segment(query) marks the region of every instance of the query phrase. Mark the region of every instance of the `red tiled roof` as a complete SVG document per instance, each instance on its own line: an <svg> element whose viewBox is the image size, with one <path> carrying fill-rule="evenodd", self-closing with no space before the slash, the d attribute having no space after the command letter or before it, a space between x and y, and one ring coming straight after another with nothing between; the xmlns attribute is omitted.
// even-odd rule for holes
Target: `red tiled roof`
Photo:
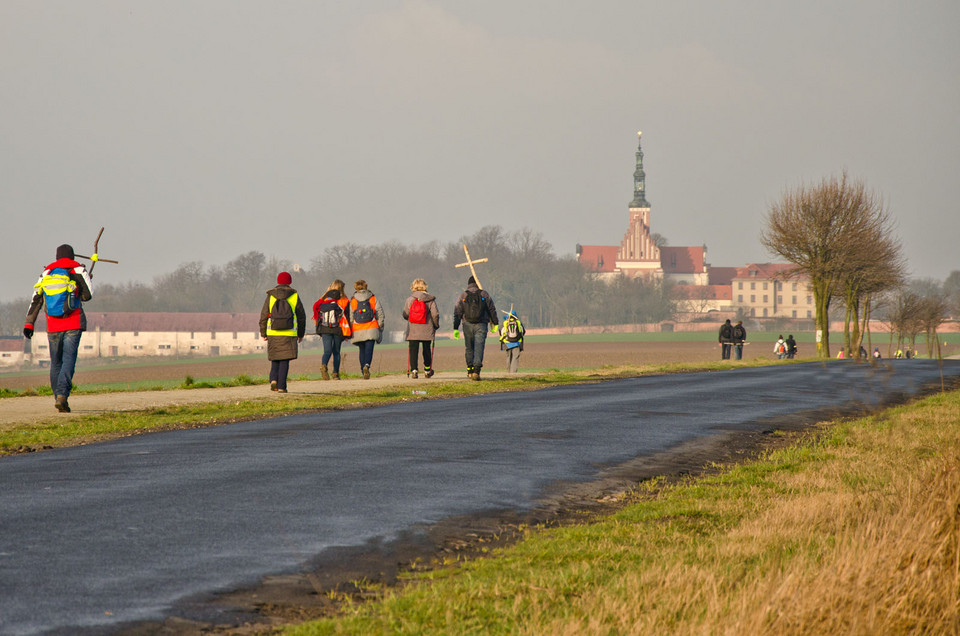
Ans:
<svg viewBox="0 0 960 636"><path fill-rule="evenodd" d="M708 266L707 269L709 281L711 285L730 285L736 276L738 271L738 267L716 267Z"/></svg>
<svg viewBox="0 0 960 636"><path fill-rule="evenodd" d="M787 263L763 263L761 264L753 263L745 266L737 268L737 275L733 278L742 279L750 278L757 279L791 278L790 273L797 269L795 265Z"/></svg>
<svg viewBox="0 0 960 636"><path fill-rule="evenodd" d="M688 299L697 300L701 299L714 300L729 300L732 296L732 285L678 285L674 288L678 297Z"/></svg>
<svg viewBox="0 0 960 636"><path fill-rule="evenodd" d="M702 246L698 247L674 247L666 246L660 248L661 262L661 266L665 274L690 273L700 273L704 272L704 251Z"/></svg>
<svg viewBox="0 0 960 636"><path fill-rule="evenodd" d="M582 245L578 261L585 267L592 271L599 272L611 272L615 271L617 256L619 250L619 246L600 246Z"/></svg>

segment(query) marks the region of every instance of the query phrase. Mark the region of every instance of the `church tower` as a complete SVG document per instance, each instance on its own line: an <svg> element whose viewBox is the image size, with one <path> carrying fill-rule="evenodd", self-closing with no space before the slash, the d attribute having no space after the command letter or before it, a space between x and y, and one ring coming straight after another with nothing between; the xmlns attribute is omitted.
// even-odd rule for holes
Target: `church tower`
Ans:
<svg viewBox="0 0 960 636"><path fill-rule="evenodd" d="M642 133L638 132L638 147L636 153L636 165L633 177L634 194L633 199L629 204L629 226L617 253L616 267L628 277L662 275L659 249L654 243L650 234L650 205L646 199L645 172L643 166L643 154L641 142Z"/></svg>

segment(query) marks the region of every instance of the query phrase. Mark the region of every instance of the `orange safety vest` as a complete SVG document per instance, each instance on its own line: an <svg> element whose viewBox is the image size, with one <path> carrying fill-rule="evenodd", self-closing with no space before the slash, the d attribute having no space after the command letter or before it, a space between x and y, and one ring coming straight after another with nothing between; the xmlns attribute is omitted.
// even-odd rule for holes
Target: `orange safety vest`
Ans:
<svg viewBox="0 0 960 636"><path fill-rule="evenodd" d="M358 300L354 297L350 299L351 314L351 325L354 333L365 330L380 328L376 319L376 299L375 295L371 295L369 301L371 309L374 313L374 317L371 321L364 323L360 323L356 322L354 316L358 306Z"/></svg>

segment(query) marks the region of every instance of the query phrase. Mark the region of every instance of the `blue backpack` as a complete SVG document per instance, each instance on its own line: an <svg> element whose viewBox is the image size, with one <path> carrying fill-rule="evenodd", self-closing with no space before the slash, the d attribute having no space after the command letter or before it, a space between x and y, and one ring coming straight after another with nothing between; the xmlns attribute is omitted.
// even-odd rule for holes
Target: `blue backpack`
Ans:
<svg viewBox="0 0 960 636"><path fill-rule="evenodd" d="M65 317L80 307L81 303L76 293L77 283L70 277L67 269L58 267L47 272L35 286L39 293L43 293L45 311L48 316L55 317Z"/></svg>

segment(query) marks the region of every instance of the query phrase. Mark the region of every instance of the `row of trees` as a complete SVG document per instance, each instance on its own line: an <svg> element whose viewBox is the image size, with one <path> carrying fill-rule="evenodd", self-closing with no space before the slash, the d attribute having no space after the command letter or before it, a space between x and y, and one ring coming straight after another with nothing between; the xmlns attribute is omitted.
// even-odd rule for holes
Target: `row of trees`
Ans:
<svg viewBox="0 0 960 636"><path fill-rule="evenodd" d="M293 264L255 251L244 254L221 266L207 266L199 261L184 263L173 272L156 277L151 285L138 282L112 284L98 280L93 307L98 312L129 311L212 312L259 312L267 290L273 287L279 271L292 271L294 285L309 308L335 278L345 281L349 292L357 279L365 279L387 311L388 328L396 324L414 278L424 278L438 301L446 326L450 328L454 306L470 275L469 269L454 267L465 260L462 244L467 243L473 257L486 257L490 261L476 266L478 277L503 311L514 305L530 327L563 327L590 324L614 324L656 322L669 319L676 310L669 284L621 279L608 286L583 269L574 258L559 258L540 234L528 229L509 232L498 226L487 226L455 243L433 242L413 247L390 241L377 245L344 244L331 247L311 260L305 271L293 272ZM5 304L0 315L0 328L4 335L19 335L28 298Z"/></svg>
<svg viewBox="0 0 960 636"><path fill-rule="evenodd" d="M960 272L953 272L943 288L917 293L908 289L906 283L906 265L899 242L895 235L892 220L880 197L868 190L863 181L850 179L845 171L838 177L830 177L813 187L802 186L787 192L770 207L760 241L772 253L797 266L790 275L807 277L810 282L816 310L816 326L821 335L819 355L830 358L829 324L831 317L831 305L836 302L842 305L844 321L843 341L847 351L857 355L865 338L870 339L869 322L876 309L884 310L897 336L898 347L908 339L912 344L919 332L926 334L930 356L937 328L952 312L960 309ZM948 284L954 284L958 290L945 289Z"/></svg>

